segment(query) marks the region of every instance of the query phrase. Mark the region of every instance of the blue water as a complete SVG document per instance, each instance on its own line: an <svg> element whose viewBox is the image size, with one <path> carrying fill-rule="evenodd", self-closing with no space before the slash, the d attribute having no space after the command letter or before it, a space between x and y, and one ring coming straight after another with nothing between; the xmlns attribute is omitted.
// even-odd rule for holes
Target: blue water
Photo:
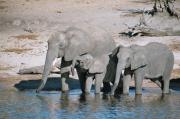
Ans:
<svg viewBox="0 0 180 119"><path fill-rule="evenodd" d="M11 89L0 89L0 119L121 119L180 119L180 92L175 91L170 95L162 96L158 89L145 89L142 96L134 96L134 90L130 90L130 95L121 95L120 97L114 98L113 96L105 95L95 95L92 91L91 95L81 96L81 90L73 90L68 93L63 93L55 91L43 91L39 94L36 94L34 90L23 91L19 91Z"/></svg>

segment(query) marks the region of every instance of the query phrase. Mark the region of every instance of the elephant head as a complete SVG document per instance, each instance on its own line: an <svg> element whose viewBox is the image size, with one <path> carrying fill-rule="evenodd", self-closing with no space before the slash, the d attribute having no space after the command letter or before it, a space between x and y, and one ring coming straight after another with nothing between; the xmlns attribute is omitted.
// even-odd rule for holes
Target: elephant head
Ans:
<svg viewBox="0 0 180 119"><path fill-rule="evenodd" d="M133 45L134 46L126 47L122 47L120 48L118 53L117 55L118 61L116 71L116 77L114 83L114 87L113 85L112 91L111 93L113 94L120 80L120 76L122 72L122 70L127 69L125 68L130 68L131 70L135 70L146 65L147 64L147 60L144 54L143 50L141 50L141 46Z"/></svg>
<svg viewBox="0 0 180 119"><path fill-rule="evenodd" d="M68 43L66 39L65 33L61 32L63 33L56 33L51 36L48 41L48 48L47 52L46 57L44 68L42 76L42 80L40 85L37 90L38 93L44 86L47 80L48 75L49 75L52 64L55 59L55 58L59 57L63 57L65 52L64 51L65 48L67 47Z"/></svg>
<svg viewBox="0 0 180 119"><path fill-rule="evenodd" d="M89 73L101 73L105 71L107 65L109 60L109 56L107 55L106 54L98 57L94 58L89 54L84 54L84 55L76 57L73 61L72 65L73 71L74 69L74 68L76 64L76 63L83 69L88 70Z"/></svg>
<svg viewBox="0 0 180 119"><path fill-rule="evenodd" d="M86 70L90 68L93 63L94 58L89 54L84 54L80 56L77 56L75 59L74 57L72 65L73 71L75 66L75 65L79 65L79 67Z"/></svg>

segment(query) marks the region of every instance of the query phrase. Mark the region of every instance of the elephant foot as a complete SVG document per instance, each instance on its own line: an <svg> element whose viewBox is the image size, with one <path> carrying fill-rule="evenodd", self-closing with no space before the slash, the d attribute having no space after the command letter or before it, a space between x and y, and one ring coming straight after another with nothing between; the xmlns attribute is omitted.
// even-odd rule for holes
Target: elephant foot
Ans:
<svg viewBox="0 0 180 119"><path fill-rule="evenodd" d="M95 94L100 94L100 90L95 90Z"/></svg>
<svg viewBox="0 0 180 119"><path fill-rule="evenodd" d="M170 91L166 91L168 92L164 92L161 94L166 95L168 95L172 92Z"/></svg>
<svg viewBox="0 0 180 119"><path fill-rule="evenodd" d="M69 90L62 90L62 94L63 92L64 94L69 92Z"/></svg>
<svg viewBox="0 0 180 119"><path fill-rule="evenodd" d="M126 92L127 91L123 91L123 95L128 95L130 93L128 91Z"/></svg>
<svg viewBox="0 0 180 119"><path fill-rule="evenodd" d="M170 93L162 93L162 96L166 96L170 95Z"/></svg>
<svg viewBox="0 0 180 119"><path fill-rule="evenodd" d="M129 93L123 93L124 97L125 96L129 95Z"/></svg>
<svg viewBox="0 0 180 119"><path fill-rule="evenodd" d="M169 94L173 91L169 90L163 90L162 93L165 94Z"/></svg>
<svg viewBox="0 0 180 119"><path fill-rule="evenodd" d="M142 95L142 93L136 93L136 95Z"/></svg>
<svg viewBox="0 0 180 119"><path fill-rule="evenodd" d="M95 95L99 95L101 93L99 92L95 92Z"/></svg>
<svg viewBox="0 0 180 119"><path fill-rule="evenodd" d="M136 95L142 95L142 90L136 90Z"/></svg>
<svg viewBox="0 0 180 119"><path fill-rule="evenodd" d="M81 93L80 96L79 101L83 101L83 102L87 100L88 98L89 95L90 97L90 93L86 94L88 93Z"/></svg>
<svg viewBox="0 0 180 119"><path fill-rule="evenodd" d="M62 86L62 91L68 91L69 90L69 86L66 81L66 78L63 77L61 80Z"/></svg>
<svg viewBox="0 0 180 119"><path fill-rule="evenodd" d="M114 95L114 91L111 91L110 95L112 95L110 96Z"/></svg>
<svg viewBox="0 0 180 119"><path fill-rule="evenodd" d="M82 91L81 95L89 95L90 93L91 92Z"/></svg>
<svg viewBox="0 0 180 119"><path fill-rule="evenodd" d="M86 95L90 94L90 91L85 91L84 94Z"/></svg>

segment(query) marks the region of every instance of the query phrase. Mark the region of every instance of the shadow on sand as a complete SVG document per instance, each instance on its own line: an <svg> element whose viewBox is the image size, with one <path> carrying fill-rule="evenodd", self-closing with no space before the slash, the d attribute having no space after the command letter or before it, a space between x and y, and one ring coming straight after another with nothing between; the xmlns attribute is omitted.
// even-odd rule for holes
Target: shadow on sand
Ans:
<svg viewBox="0 0 180 119"><path fill-rule="evenodd" d="M35 80L31 79L33 80L25 80L21 81L13 86L15 87L15 88L19 90L26 90L33 89L37 89L40 84L41 80ZM61 86L62 86L61 82L61 78L48 78L48 79L44 88L43 89L43 90L50 91L54 90L57 91L61 90ZM76 89L80 89L80 87L79 80L73 79L67 79L66 81L69 85L70 90Z"/></svg>
<svg viewBox="0 0 180 119"><path fill-rule="evenodd" d="M177 79L171 79L170 84L170 88L174 90L180 91L180 78L175 78Z"/></svg>
<svg viewBox="0 0 180 119"><path fill-rule="evenodd" d="M19 90L22 90L37 89L40 84L41 80L35 80L31 79L33 80L25 80L21 81L13 86ZM49 91L53 91L53 90L57 91L61 90L61 86L62 86L60 79L61 81L61 78L48 78L47 82L43 90ZM79 80L73 79L67 79L66 81L69 85L70 90L76 89L80 89L80 87ZM170 85L170 89L171 89L175 90L180 91L180 78L176 78L178 79L171 79ZM134 87L130 87L130 89L134 89Z"/></svg>

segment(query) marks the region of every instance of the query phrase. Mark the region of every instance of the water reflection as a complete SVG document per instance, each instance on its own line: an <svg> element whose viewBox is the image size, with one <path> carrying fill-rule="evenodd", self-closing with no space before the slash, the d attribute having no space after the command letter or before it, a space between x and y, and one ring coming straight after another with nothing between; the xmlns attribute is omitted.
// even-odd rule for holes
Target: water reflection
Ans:
<svg viewBox="0 0 180 119"><path fill-rule="evenodd" d="M170 95L162 95L159 93L150 93L144 92L143 95L134 95L134 92L129 95L121 95L118 97L107 95L96 95L92 93L88 95L81 95L81 90L75 90L68 93L50 92L44 92L37 94L33 91L21 91L9 90L3 89L5 90L0 90L0 118L20 119L34 118L34 119L38 118L49 119L54 119L58 118L67 119L73 118L76 119L80 118L95 119L121 118L126 119L136 118L141 119L162 119L167 118L178 119L180 115L180 93L178 92L174 93Z"/></svg>

